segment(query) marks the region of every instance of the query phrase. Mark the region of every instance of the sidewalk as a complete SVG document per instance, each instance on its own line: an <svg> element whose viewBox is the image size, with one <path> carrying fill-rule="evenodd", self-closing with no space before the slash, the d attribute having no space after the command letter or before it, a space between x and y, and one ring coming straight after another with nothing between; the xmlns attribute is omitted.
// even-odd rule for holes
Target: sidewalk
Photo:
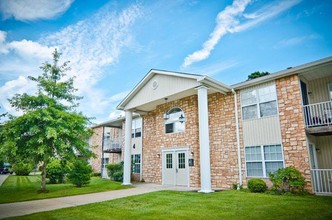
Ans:
<svg viewBox="0 0 332 220"><path fill-rule="evenodd" d="M9 175L10 174L3 174L1 175L0 176L0 187L6 179Z"/></svg>
<svg viewBox="0 0 332 220"><path fill-rule="evenodd" d="M135 186L135 188L126 189L122 190L118 190L96 193L81 195L48 199L12 203L0 204L0 219L2 218L18 216L26 215L39 212L47 211L64 208L71 207L93 203L106 201L120 198L152 192L163 190L171 190L188 191L192 189L184 187L180 187L164 186L155 184L147 183L141 183L133 186Z"/></svg>

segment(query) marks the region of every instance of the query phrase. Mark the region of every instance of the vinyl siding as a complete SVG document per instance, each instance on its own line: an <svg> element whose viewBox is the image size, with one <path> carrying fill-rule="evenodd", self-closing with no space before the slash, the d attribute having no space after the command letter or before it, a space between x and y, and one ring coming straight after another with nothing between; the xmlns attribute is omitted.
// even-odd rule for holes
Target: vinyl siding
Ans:
<svg viewBox="0 0 332 220"><path fill-rule="evenodd" d="M322 78L315 80L310 81L308 82L308 86L309 100L311 104L316 103L329 101L330 99L328 91L328 83L332 83L332 76L330 77Z"/></svg>

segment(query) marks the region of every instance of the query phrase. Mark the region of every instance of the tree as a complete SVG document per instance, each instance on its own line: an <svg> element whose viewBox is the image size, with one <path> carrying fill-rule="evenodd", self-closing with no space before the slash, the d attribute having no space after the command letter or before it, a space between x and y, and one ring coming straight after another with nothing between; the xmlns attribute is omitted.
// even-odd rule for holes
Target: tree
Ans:
<svg viewBox="0 0 332 220"><path fill-rule="evenodd" d="M254 72L249 75L248 74L248 79L246 80L251 80L257 78L271 74L268 72L263 72L257 71L255 72Z"/></svg>
<svg viewBox="0 0 332 220"><path fill-rule="evenodd" d="M29 95L25 93L14 95L9 101L12 107L22 111L24 115L16 117L10 115L8 120L2 126L0 130L0 154L4 154L11 158L13 164L18 161L33 161L40 164L42 173L41 192L46 192L46 168L52 157L69 160L75 159L77 154L87 158L91 157L93 154L87 147L88 145L87 140L92 134L92 130L88 127L90 123L89 118L80 113L75 110L78 105L78 101L80 97L74 95L76 90L73 86L73 78L66 79L65 71L69 71L68 62L63 63L60 67L58 63L61 55L56 49L53 53L53 63L44 63L41 67L42 75L35 77L29 76L29 79L37 84L38 92L34 95Z"/></svg>

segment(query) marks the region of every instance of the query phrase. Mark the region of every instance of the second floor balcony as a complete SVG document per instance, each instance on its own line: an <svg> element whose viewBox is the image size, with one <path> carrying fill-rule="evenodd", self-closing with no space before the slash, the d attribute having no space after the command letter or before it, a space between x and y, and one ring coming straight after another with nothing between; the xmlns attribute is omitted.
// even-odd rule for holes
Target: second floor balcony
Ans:
<svg viewBox="0 0 332 220"><path fill-rule="evenodd" d="M326 101L328 102L323 102L311 104L303 106L304 119L305 119L306 132L309 134L316 135L328 135L332 134L332 101Z"/></svg>
<svg viewBox="0 0 332 220"><path fill-rule="evenodd" d="M119 138L112 139L108 138L105 138L103 142L103 152L106 153L121 153L122 149L121 139Z"/></svg>

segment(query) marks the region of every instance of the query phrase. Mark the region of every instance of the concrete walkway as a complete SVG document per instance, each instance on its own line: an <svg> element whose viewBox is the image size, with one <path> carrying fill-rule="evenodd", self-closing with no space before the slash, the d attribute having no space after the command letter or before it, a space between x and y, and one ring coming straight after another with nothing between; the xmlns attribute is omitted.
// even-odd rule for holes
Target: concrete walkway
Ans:
<svg viewBox="0 0 332 220"><path fill-rule="evenodd" d="M6 179L9 175L10 174L3 175L5 174L1 174L0 177L0 187Z"/></svg>
<svg viewBox="0 0 332 220"><path fill-rule="evenodd" d="M134 184L135 188L96 193L81 195L48 199L12 203L0 204L0 219L2 218L18 216L26 215L39 212L54 210L63 208L72 207L93 203L106 201L120 198L152 192L164 190L169 190L188 191L192 190L191 188L181 187L164 186L155 184L147 183L141 183L139 184Z"/></svg>

